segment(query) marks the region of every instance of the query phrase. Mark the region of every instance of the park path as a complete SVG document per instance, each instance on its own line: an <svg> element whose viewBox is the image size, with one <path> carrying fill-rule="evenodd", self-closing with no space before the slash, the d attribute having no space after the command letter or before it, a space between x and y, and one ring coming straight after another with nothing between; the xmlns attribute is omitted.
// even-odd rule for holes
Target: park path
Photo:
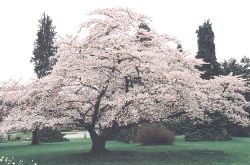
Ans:
<svg viewBox="0 0 250 165"><path fill-rule="evenodd" d="M88 132L86 131L75 131L71 132L62 132L62 134L66 134L64 136L64 138L70 139L85 138L90 138L90 136Z"/></svg>

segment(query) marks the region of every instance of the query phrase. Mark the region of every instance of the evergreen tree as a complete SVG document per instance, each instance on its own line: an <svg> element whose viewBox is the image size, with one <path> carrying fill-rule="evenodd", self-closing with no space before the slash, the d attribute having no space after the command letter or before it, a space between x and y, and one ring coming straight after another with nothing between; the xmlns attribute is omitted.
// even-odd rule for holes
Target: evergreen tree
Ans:
<svg viewBox="0 0 250 165"><path fill-rule="evenodd" d="M212 29L212 25L210 22L210 20L206 20L202 26L199 26L198 30L196 31L198 40L198 51L196 57L196 58L201 59L206 63L201 66L197 66L197 67L199 70L204 72L201 76L201 78L206 79L210 79L214 77L212 76L217 76L221 74L221 70L220 65L217 61L216 57L214 39L214 33Z"/></svg>
<svg viewBox="0 0 250 165"><path fill-rule="evenodd" d="M238 62L237 61L237 60L233 58L230 59L226 61L226 60L221 64L224 76L225 75L229 75L227 74L233 73L233 75L239 75L243 78L246 79L247 83L250 84L250 58L249 58L245 56L240 60L242 61Z"/></svg>
<svg viewBox="0 0 250 165"><path fill-rule="evenodd" d="M240 64L238 63L236 59L232 58L230 58L230 59L226 61L226 59L221 65L221 66L223 70L223 74L226 75L230 74L231 72L234 75L242 75L244 72L244 67Z"/></svg>
<svg viewBox="0 0 250 165"><path fill-rule="evenodd" d="M223 73L219 63L217 61L215 49L214 37L214 33L212 29L212 24L211 24L209 19L203 23L203 25L199 26L198 30L196 32L198 40L198 51L196 57L198 59L202 59L205 63L200 66L196 66L196 68L203 72L200 78L208 80L220 75ZM219 113L212 113L204 111L205 114L213 119L213 122L206 122L200 125L193 126L186 135L185 139L189 141L210 140L227 140L231 139L226 129L227 120Z"/></svg>
<svg viewBox="0 0 250 165"><path fill-rule="evenodd" d="M249 58L245 56L241 59L241 62L244 68L243 79L244 77L247 81L249 85L250 83L250 58Z"/></svg>
<svg viewBox="0 0 250 165"><path fill-rule="evenodd" d="M245 56L241 59L241 62L240 60L243 69L242 78L244 78L246 81L248 86L250 86L250 58L249 58ZM245 93L245 98L249 103L250 101L250 91L249 91ZM250 115L250 106L248 106L247 108L246 106L246 110ZM249 127L249 131L248 129L249 135L250 137L250 125Z"/></svg>
<svg viewBox="0 0 250 165"><path fill-rule="evenodd" d="M34 70L37 75L38 79L51 73L52 68L56 61L53 58L57 51L57 47L54 44L55 34L56 36L55 28L52 24L52 21L49 16L44 13L42 17L39 21L39 29L37 34L37 38L34 44L33 56L31 60L31 61L34 65Z"/></svg>
<svg viewBox="0 0 250 165"><path fill-rule="evenodd" d="M56 63L56 59L52 57L54 57L57 51L57 47L55 45L54 47L55 34L56 36L55 28L52 24L52 21L50 17L44 13L42 17L39 21L39 29L37 33L37 39L35 40L33 53L33 57L32 57L30 62L34 64L34 70L38 78L41 78L49 74L50 74L54 64ZM32 144L35 145L39 143L38 131L40 130L36 129L32 132Z"/></svg>

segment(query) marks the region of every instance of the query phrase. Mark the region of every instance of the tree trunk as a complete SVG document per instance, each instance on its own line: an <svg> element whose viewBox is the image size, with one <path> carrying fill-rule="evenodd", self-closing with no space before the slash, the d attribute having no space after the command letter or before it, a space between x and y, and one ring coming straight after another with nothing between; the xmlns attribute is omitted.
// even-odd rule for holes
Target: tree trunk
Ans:
<svg viewBox="0 0 250 165"><path fill-rule="evenodd" d="M32 140L31 145L38 145L39 143L38 130L39 129L35 129L32 133Z"/></svg>
<svg viewBox="0 0 250 165"><path fill-rule="evenodd" d="M108 151L105 147L106 143L106 139L105 136L99 135L93 130L92 130L90 131L89 131L92 142L91 153L91 154L95 154L95 155L107 152Z"/></svg>
<svg viewBox="0 0 250 165"><path fill-rule="evenodd" d="M103 137L99 137L94 140L92 140L92 147L90 152L93 154L100 154L108 151L105 147L106 143L106 139L103 138Z"/></svg>

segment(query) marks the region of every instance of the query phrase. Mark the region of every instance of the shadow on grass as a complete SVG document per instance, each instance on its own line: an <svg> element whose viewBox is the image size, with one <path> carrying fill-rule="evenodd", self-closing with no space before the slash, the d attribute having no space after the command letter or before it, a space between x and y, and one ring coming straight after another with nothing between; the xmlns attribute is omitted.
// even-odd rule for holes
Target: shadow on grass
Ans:
<svg viewBox="0 0 250 165"><path fill-rule="evenodd" d="M34 159L39 165L219 165L230 164L230 156L219 150L189 149L176 149L164 151L166 149L164 146L160 146L146 147L138 145L129 145L121 143L122 144L112 143L110 144L109 148L115 150L98 156L89 154L90 147L89 142L82 143L78 141L73 142L69 143L61 143L43 144L36 146L32 146L28 143L1 144L0 149L0 155L2 154L7 156L16 157L25 161L25 162L29 162ZM117 151L122 150L124 151Z"/></svg>
<svg viewBox="0 0 250 165"><path fill-rule="evenodd" d="M199 165L203 164L203 165L207 164L212 165L218 162L224 161L224 156L225 156L223 151L201 150L179 150L181 151L161 152L144 152L140 151L136 152L130 151L113 151L100 155L96 156L88 153L70 153L58 155L50 157L46 156L46 163L42 157L38 158L39 164L54 165L83 165L112 165L116 164L123 165L134 165L132 164L141 165L158 165L162 164L189 165Z"/></svg>

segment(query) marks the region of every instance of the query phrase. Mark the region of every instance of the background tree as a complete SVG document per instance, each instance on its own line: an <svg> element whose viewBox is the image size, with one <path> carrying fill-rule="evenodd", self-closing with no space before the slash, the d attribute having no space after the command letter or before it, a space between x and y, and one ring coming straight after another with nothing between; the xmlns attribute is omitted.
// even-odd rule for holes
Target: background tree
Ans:
<svg viewBox="0 0 250 165"><path fill-rule="evenodd" d="M212 29L212 25L209 20L208 20L203 23L203 25L199 26L197 31L196 31L198 42L198 51L196 56L194 56L198 59L202 59L205 63L200 66L195 67L204 73L201 74L201 78L207 80L213 79L217 76L221 75L222 74L222 70L219 63L217 61L215 49L214 37L214 33ZM197 125L190 129L186 136L186 140L220 140L225 140L230 139L230 137L227 132L226 127L226 120L218 113L214 113L212 114L205 114L207 115L211 115L211 118L213 115L214 120L213 122L205 123L197 127Z"/></svg>
<svg viewBox="0 0 250 165"><path fill-rule="evenodd" d="M243 76L242 77L247 80L248 84L250 84L250 58L249 58L245 56L241 59L240 63L241 62L242 63L244 70ZM248 98L249 102L250 100L250 95Z"/></svg>
<svg viewBox="0 0 250 165"><path fill-rule="evenodd" d="M40 78L50 74L54 64L56 62L54 57L57 51L57 47L54 45L55 35L56 35L55 28L52 24L52 21L50 17L44 13L42 17L39 21L39 29L37 34L37 38L34 44L33 56L30 61L34 64L34 70L37 75L38 78Z"/></svg>
<svg viewBox="0 0 250 165"><path fill-rule="evenodd" d="M250 58L245 56L241 59L241 63L242 63L244 68L244 72L242 76L242 78L246 79L248 86L250 86ZM250 101L250 91L247 91L247 93L245 95L246 100L249 101ZM248 105L247 110L249 112L250 112L250 108Z"/></svg>
<svg viewBox="0 0 250 165"><path fill-rule="evenodd" d="M34 44L33 56L30 61L34 64L34 70L38 78L41 78L49 74L50 74L54 64L56 63L56 59L54 57L57 51L57 47L54 45L55 35L56 35L55 28L52 24L52 21L50 17L44 13L42 17L39 21L39 29L37 34L37 38ZM38 130L39 129L35 129L32 133L32 144L34 145L39 143Z"/></svg>
<svg viewBox="0 0 250 165"><path fill-rule="evenodd" d="M206 79L210 79L221 74L221 70L220 65L217 61L215 49L214 37L214 33L212 29L212 25L210 22L210 20L208 20L204 22L202 26L199 26L198 30L196 31L198 40L198 51L196 56L195 56L197 59L201 59L206 63L199 66L196 67L201 71L205 73L201 74L201 78Z"/></svg>
<svg viewBox="0 0 250 165"><path fill-rule="evenodd" d="M223 70L223 74L226 75L230 74L231 72L234 75L243 75L245 72L245 68L242 64L238 63L236 59L232 58L226 61L226 59L221 65L221 66Z"/></svg>

